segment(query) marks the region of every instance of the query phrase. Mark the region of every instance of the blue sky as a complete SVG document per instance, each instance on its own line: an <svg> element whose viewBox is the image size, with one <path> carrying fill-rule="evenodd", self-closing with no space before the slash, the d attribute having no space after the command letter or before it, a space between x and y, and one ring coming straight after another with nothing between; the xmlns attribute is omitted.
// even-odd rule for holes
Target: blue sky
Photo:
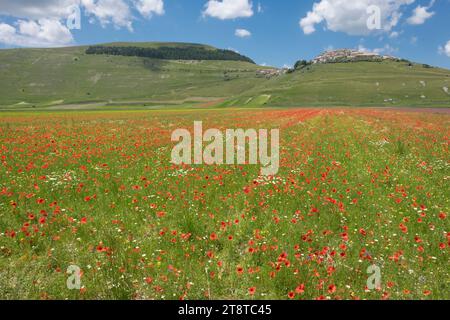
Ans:
<svg viewBox="0 0 450 320"><path fill-rule="evenodd" d="M326 49L355 48L393 55L424 63L450 68L450 0L361 0L355 1L333 0L286 0L282 1L270 0L188 0L45 0L41 1L21 0L0 0L0 48L21 47L59 46L79 44L89 44L119 41L172 41L203 43L221 48L232 49L250 57L258 63L276 66L292 65L297 59L310 59ZM74 12L69 6L76 4L80 9L81 30L66 28L67 16ZM375 11L367 12L367 8L373 4L380 9L380 24L372 30L367 27L367 19L377 17Z"/></svg>

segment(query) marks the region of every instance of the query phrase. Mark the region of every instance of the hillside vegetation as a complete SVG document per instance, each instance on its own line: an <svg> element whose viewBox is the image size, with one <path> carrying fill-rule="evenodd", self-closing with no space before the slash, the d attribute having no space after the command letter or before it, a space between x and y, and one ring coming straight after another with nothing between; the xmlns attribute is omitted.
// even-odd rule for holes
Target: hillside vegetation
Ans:
<svg viewBox="0 0 450 320"><path fill-rule="evenodd" d="M258 70L267 69L246 61L202 60L168 60L131 56L86 54L87 47L71 47L69 48L43 49L22 49L0 50L0 106L11 108L51 107L58 105L95 103L120 104L159 105L195 102L203 103L225 99L242 93L265 80L257 75ZM214 50L202 47L206 50Z"/></svg>
<svg viewBox="0 0 450 320"><path fill-rule="evenodd" d="M236 61L242 61L251 63L255 63L249 58L230 50L211 49L198 46L175 47L163 46L155 48L132 46L104 46L91 46L86 50L86 54L103 54L108 55L131 56L157 59L176 60L213 60Z"/></svg>
<svg viewBox="0 0 450 320"><path fill-rule="evenodd" d="M299 70L282 76L273 78L261 84L257 85L240 96L228 100L221 105L228 106L241 106L258 97L270 95L270 99L265 101L263 105L276 106L419 106L450 107L450 71L438 68L431 68L427 66L400 61L366 62L358 62L308 65L303 63L298 63Z"/></svg>
<svg viewBox="0 0 450 320"><path fill-rule="evenodd" d="M388 60L376 62L357 62L322 64L312 64L307 61L299 61L291 72L284 73L269 67L258 66L250 59L233 52L199 44L173 43L112 43L99 46L87 46L49 49L20 49L0 50L0 109L34 109L99 108L110 107L157 108L170 106L229 107L256 107L269 106L278 107L301 106L415 106L450 107L450 71L400 60Z"/></svg>

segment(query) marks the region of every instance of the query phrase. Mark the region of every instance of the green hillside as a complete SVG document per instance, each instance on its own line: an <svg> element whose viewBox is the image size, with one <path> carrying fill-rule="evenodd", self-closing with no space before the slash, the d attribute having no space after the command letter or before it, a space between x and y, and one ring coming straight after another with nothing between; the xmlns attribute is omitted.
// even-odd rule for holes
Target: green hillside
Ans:
<svg viewBox="0 0 450 320"><path fill-rule="evenodd" d="M88 46L50 49L18 49L0 50L0 109L61 108L94 108L106 106L162 107L170 105L185 106L250 107L273 106L281 107L288 106L417 106L450 107L450 71L401 61L335 63L311 65L291 73L266 76L260 71L271 69L243 61L205 60L170 60L131 56L99 54L86 54ZM201 51L219 51L211 46L183 43L110 43L101 46L121 48L137 47L155 49L162 48L195 48Z"/></svg>
<svg viewBox="0 0 450 320"><path fill-rule="evenodd" d="M431 68L418 64L411 64L407 62L386 61L382 62L364 62L321 64L317 64L267 81L254 87L240 96L228 100L221 104L225 106L237 106L254 105L255 99L263 100L263 105L274 106L411 106L450 107L450 71L438 68Z"/></svg>
<svg viewBox="0 0 450 320"><path fill-rule="evenodd" d="M148 58L105 55L86 55L86 47L71 47L69 48L43 49L20 49L0 50L0 106L13 108L42 107L57 105L88 103L109 103L146 104L179 103L188 101L199 102L217 101L242 93L256 85L265 82L264 78L258 76L256 71L264 68L251 63L239 61L227 61L165 60ZM167 44L150 43L131 45L156 48L162 45L166 47L185 47L189 44ZM110 45L127 47L131 44L120 43ZM196 45L207 50L216 50L212 47Z"/></svg>

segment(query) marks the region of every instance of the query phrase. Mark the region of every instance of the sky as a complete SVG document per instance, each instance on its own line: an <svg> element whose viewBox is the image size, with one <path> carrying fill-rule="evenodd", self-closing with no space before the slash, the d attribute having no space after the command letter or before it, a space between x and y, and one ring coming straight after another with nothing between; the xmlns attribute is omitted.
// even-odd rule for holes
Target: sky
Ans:
<svg viewBox="0 0 450 320"><path fill-rule="evenodd" d="M193 42L212 45L219 48L234 50L251 58L259 64L281 67L290 67L299 59L312 59L323 51L342 48L349 48L395 56L450 69L450 0L240 0L23 0L0 0L0 48L27 47L52 47L94 44L119 41Z"/></svg>

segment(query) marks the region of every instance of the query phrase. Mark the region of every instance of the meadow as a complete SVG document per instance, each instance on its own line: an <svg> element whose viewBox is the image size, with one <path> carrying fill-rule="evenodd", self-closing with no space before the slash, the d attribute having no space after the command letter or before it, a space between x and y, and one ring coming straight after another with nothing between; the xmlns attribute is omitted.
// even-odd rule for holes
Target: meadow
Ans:
<svg viewBox="0 0 450 320"><path fill-rule="evenodd" d="M449 203L449 114L373 109L233 109L61 112L5 112L0 115L0 299L356 299L450 299L449 248L450 244ZM194 121L203 121L204 127L223 129L231 128L280 129L280 170L275 177L260 177L258 165L178 165L170 164L172 130L192 127ZM367 287L368 269L373 264L381 269L381 288L371 290ZM81 289L69 290L67 284L69 265L81 268Z"/></svg>
<svg viewBox="0 0 450 320"><path fill-rule="evenodd" d="M179 108L183 106L257 108L265 106L278 107L365 107L369 106L412 107L446 107L450 105L450 70L404 61L364 62L320 64L309 66L303 69L267 77L263 72L274 72L274 68L242 61L166 60L139 57L86 54L87 46L76 47L41 49L12 49L0 51L0 110L16 111L21 110L101 109L128 106L145 109L167 106ZM135 46L139 48L177 47L184 48L186 44L156 43L113 43L109 46ZM207 50L214 50L209 46L199 46Z"/></svg>

